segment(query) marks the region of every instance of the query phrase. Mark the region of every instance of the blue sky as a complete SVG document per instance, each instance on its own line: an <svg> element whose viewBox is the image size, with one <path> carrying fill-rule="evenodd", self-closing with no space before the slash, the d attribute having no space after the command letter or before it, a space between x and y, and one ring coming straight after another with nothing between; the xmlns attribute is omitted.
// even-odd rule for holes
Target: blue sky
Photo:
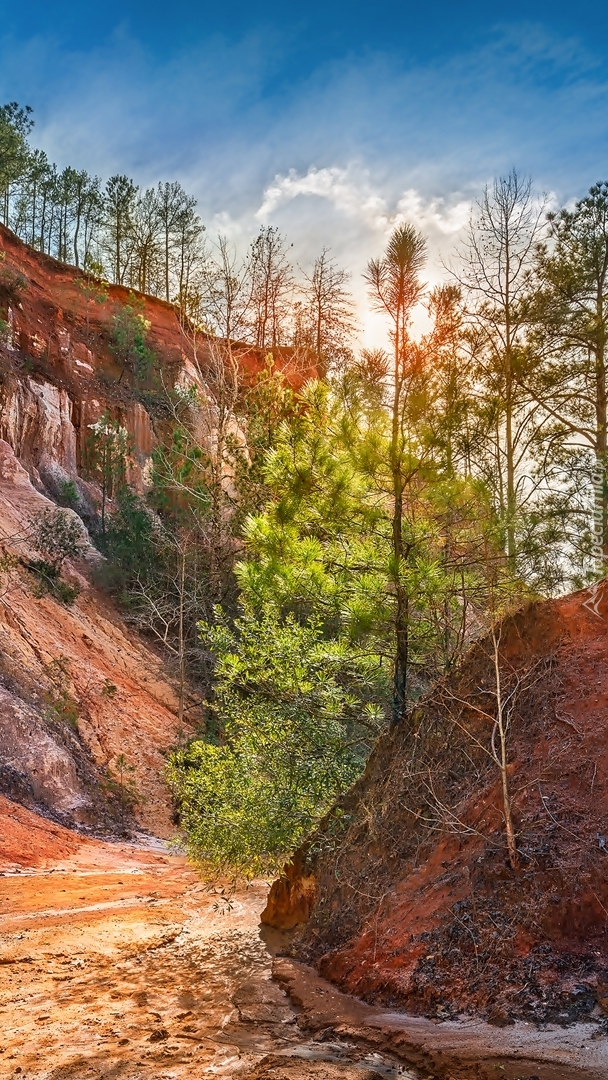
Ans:
<svg viewBox="0 0 608 1080"><path fill-rule="evenodd" d="M262 222L277 224L293 239L295 256L305 265L325 243L352 271L355 291L363 298L359 275L367 258L380 252L394 222L407 216L428 233L431 252L429 279L439 276L442 259L449 258L472 201L493 176L516 166L559 201L571 200L608 173L608 5L582 0L575 5L517 1L501 8L479 2L418 4L380 0L363 6L319 0L290 7L273 2L190 3L131 0L79 5L38 0L4 10L0 38L0 100L16 99L35 107L35 140L60 166L68 163L100 173L128 172L141 184L177 178L198 197L200 212L211 234L221 229L243 247Z"/></svg>

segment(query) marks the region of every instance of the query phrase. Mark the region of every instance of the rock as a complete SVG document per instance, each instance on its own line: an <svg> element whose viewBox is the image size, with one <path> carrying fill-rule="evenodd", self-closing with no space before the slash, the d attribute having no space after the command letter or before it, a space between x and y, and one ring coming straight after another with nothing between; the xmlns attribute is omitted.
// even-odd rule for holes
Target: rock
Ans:
<svg viewBox="0 0 608 1080"><path fill-rule="evenodd" d="M93 807L91 798L78 774L76 763L80 748L74 744L71 752L40 713L0 685L0 791L12 797L19 797L33 808L37 805L56 811L70 820L83 823L91 820ZM21 792L14 787L15 773L21 780ZM76 742L75 737L65 730L64 740Z"/></svg>
<svg viewBox="0 0 608 1080"><path fill-rule="evenodd" d="M260 918L263 923L281 930L291 929L300 924L307 922L316 900L317 888L315 877L306 870L305 857L302 852L298 852L284 870L282 876L273 882L268 896L268 900Z"/></svg>

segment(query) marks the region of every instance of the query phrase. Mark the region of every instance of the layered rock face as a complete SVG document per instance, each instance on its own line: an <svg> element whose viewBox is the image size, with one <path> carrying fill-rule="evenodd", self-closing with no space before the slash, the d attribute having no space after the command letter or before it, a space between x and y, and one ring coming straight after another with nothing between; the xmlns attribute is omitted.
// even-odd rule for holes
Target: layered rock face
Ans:
<svg viewBox="0 0 608 1080"><path fill-rule="evenodd" d="M121 286L107 285L102 288L78 270L32 250L0 224L0 437L10 445L36 486L55 496L58 484L69 478L80 488L90 428L106 410L129 433L131 449L128 481L139 491L145 486L146 469L162 417L156 414L153 400L146 408L127 386L112 341L113 319L133 298L133 292ZM196 385L210 412L204 423L206 430L213 429L213 397L204 379L217 365L212 339L199 334L195 344L180 322L176 307L157 298L137 295L138 310L148 326L146 345L154 357L156 379L166 387ZM295 390L316 373L314 367L295 361L289 349L277 349L275 362ZM238 362L244 382L262 368L264 357L254 348L238 345Z"/></svg>
<svg viewBox="0 0 608 1080"><path fill-rule="evenodd" d="M0 791L28 807L49 814L62 823L107 826L122 824L110 818L105 790L117 758L124 754L139 801L134 813L142 826L164 836L171 831L171 805L163 779L165 752L174 745L178 737L175 696L160 659L126 626L106 598L91 584L89 569L100 558L90 545L80 560L66 565L65 576L82 590L76 602L68 608L50 596L37 596L31 575L18 563L13 563L1 574L0 597ZM0 441L0 534L4 553L26 559L35 555L23 537L29 521L53 506L51 500L36 490L8 444Z"/></svg>
<svg viewBox="0 0 608 1080"><path fill-rule="evenodd" d="M0 346L0 437L9 444L37 487L55 495L62 481L71 480L80 486L90 427L106 411L128 431L132 448L129 481L138 489L144 486L146 465L156 438L153 416L121 381L122 369L112 349L112 320L133 297L129 290L118 286L98 287L77 270L31 250L0 225L0 317L5 325ZM172 386L182 371L188 371L188 381L202 383L196 366L192 362L192 348L183 332L174 307L156 298L140 298L142 315L149 325L148 343L167 384Z"/></svg>
<svg viewBox="0 0 608 1080"><path fill-rule="evenodd" d="M108 599L93 586L89 570L100 557L89 543L83 559L65 566L67 578L81 589L77 601L68 608L50 596L36 595L35 582L19 560L36 556L25 541L32 520L53 506L67 483L77 492L78 508L85 520L93 520L99 504L100 490L83 474L90 427L106 411L128 431L130 440L129 482L142 492L152 450L158 436L154 414L120 381L121 369L110 347L113 316L132 298L126 289L111 286L102 292L74 269L32 251L0 226L0 556L5 562L0 567L0 792L67 825L121 826L117 810L115 760L124 754L129 784L139 798L134 814L141 825L163 836L171 832L171 804L163 778L166 753L177 741L175 695L160 658L126 626ZM209 397L173 307L153 298L143 298L143 314L149 324L148 342L167 384L198 382L203 397ZM114 821L106 796L114 784Z"/></svg>

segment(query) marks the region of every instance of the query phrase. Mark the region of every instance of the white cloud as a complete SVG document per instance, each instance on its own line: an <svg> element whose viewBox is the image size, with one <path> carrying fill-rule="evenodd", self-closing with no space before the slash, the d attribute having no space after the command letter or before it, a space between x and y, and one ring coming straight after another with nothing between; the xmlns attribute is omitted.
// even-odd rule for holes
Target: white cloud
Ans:
<svg viewBox="0 0 608 1080"><path fill-rule="evenodd" d="M258 221L266 223L279 208L300 197L313 197L325 199L337 210L350 218L356 219L375 231L387 234L397 225L408 219L422 230L433 229L446 236L459 232L467 222L471 209L471 201L464 198L452 203L446 197L426 199L418 190L409 187L398 199L394 214L389 211L387 199L380 191L374 189L368 172L353 165L343 168L336 166L322 168L310 167L304 175L299 175L295 169L290 169L286 175L277 174L272 183L265 189L262 204L254 216Z"/></svg>
<svg viewBox="0 0 608 1080"><path fill-rule="evenodd" d="M386 201L379 193L372 190L365 176L357 177L355 167L341 168L337 166L318 168L311 166L303 177L298 175L295 169L290 169L286 176L276 175L272 184L265 189L262 204L254 216L260 221L265 222L281 206L299 197L311 196L326 199L342 214L363 221L373 229L385 231L389 224Z"/></svg>
<svg viewBox="0 0 608 1080"><path fill-rule="evenodd" d="M424 231L431 229L448 236L460 232L468 222L470 216L472 204L471 200L461 199L450 205L449 199L443 197L426 200L414 189L407 189L397 203L397 213L394 220L395 225L406 220L416 224L418 228Z"/></svg>

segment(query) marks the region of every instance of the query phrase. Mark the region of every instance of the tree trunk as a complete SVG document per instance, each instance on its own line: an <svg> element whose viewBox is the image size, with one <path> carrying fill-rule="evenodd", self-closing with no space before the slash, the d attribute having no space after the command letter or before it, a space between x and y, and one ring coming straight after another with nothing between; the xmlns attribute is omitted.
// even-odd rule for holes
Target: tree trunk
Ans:
<svg viewBox="0 0 608 1080"><path fill-rule="evenodd" d="M184 543L182 540L182 548L180 554L180 597L179 620L179 685L178 708L178 736L180 743L183 737L184 698L185 692L185 655L184 632L184 611L185 589L185 564L186 560Z"/></svg>
<svg viewBox="0 0 608 1080"><path fill-rule="evenodd" d="M516 566L516 543L515 526L516 504L514 452L513 437L513 370L510 280L510 262L509 223L505 222L505 282L504 301L505 323L505 426L507 473L507 553L510 570L515 574Z"/></svg>
<svg viewBox="0 0 608 1080"><path fill-rule="evenodd" d="M406 712L407 672L409 645L409 600L402 581L403 541L403 498L404 490L402 460L400 441L401 380L401 345L400 326L401 312L396 319L395 339L394 386L392 417L391 446L390 451L393 489L392 550L394 566L395 602L395 635L396 643L393 688L393 706L392 727L403 721Z"/></svg>
<svg viewBox="0 0 608 1080"><path fill-rule="evenodd" d="M500 769L503 804L503 812L509 862L512 870L516 870L518 865L518 859L514 826L513 822L509 784L507 756L507 733L503 705L500 668L499 645L493 628L492 633L495 672L497 711L496 724L500 740L500 757L494 757Z"/></svg>

